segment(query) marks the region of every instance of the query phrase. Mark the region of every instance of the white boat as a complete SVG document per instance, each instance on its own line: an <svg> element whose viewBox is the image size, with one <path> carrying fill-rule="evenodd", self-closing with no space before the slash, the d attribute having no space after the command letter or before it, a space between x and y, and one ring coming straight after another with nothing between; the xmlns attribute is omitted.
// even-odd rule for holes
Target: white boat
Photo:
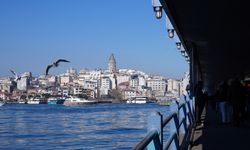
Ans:
<svg viewBox="0 0 250 150"><path fill-rule="evenodd" d="M95 104L98 102L96 101L92 101L84 99L85 98L70 97L71 98L66 98L65 102L64 100L64 105L68 106L81 105Z"/></svg>
<svg viewBox="0 0 250 150"><path fill-rule="evenodd" d="M35 98L36 99L31 99L27 101L27 104L39 104L39 99Z"/></svg>
<svg viewBox="0 0 250 150"><path fill-rule="evenodd" d="M23 100L19 100L18 103L20 104L24 104L27 103Z"/></svg>
<svg viewBox="0 0 250 150"><path fill-rule="evenodd" d="M47 104L47 99L43 98L33 98L35 99L31 99L27 101L27 104Z"/></svg>
<svg viewBox="0 0 250 150"><path fill-rule="evenodd" d="M149 103L150 101L146 98L148 97L135 97L137 98L130 99L125 102L129 103L142 104Z"/></svg>
<svg viewBox="0 0 250 150"><path fill-rule="evenodd" d="M6 105L5 104L5 102L1 101L0 102L0 106Z"/></svg>

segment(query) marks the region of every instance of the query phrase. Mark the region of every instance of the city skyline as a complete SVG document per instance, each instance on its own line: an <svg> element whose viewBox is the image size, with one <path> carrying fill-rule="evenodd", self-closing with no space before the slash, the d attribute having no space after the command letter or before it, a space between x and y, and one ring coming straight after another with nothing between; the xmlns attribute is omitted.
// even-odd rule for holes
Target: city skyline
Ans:
<svg viewBox="0 0 250 150"><path fill-rule="evenodd" d="M155 19L150 0L143 3L131 1L118 2L113 0L103 2L97 1L75 1L73 2L64 0L57 3L59 1L30 1L26 0L21 2L15 1L0 1L0 17L3 23L0 26L0 48L4 57L0 60L0 76L12 76L8 69L14 69L18 73L22 73L26 71L30 71L35 75L44 74L47 64L48 64L59 58L69 59L72 63L63 65L58 68L52 70L50 74L56 74L63 73L68 67L73 67L79 70L82 68L88 68L93 69L98 68L107 69L107 64L110 54L114 52L117 62L117 68L121 69L125 68L144 71L149 74L156 74L168 77L177 78L181 78L188 69L188 65L180 53L176 48L174 40L170 40L167 36L164 19L159 20Z"/></svg>

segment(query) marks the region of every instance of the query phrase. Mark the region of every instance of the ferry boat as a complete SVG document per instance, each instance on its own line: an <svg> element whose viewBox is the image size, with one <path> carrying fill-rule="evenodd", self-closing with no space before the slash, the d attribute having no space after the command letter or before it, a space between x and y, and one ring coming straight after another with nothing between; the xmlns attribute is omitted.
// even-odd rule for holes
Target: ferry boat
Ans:
<svg viewBox="0 0 250 150"><path fill-rule="evenodd" d="M134 98L129 99L125 102L129 103L142 104L149 103L152 101L149 101L147 97L136 97Z"/></svg>
<svg viewBox="0 0 250 150"><path fill-rule="evenodd" d="M63 104L65 100L64 98L49 98L47 102L49 104Z"/></svg>
<svg viewBox="0 0 250 150"><path fill-rule="evenodd" d="M27 102L27 104L39 104L39 99L37 98L33 99L29 99Z"/></svg>
<svg viewBox="0 0 250 150"><path fill-rule="evenodd" d="M27 101L27 104L47 104L47 100L44 98L33 98L35 99L31 99Z"/></svg>
<svg viewBox="0 0 250 150"><path fill-rule="evenodd" d="M69 97L71 98L66 98L66 99L63 104L67 106L71 106L82 105L94 104L99 103L97 101L93 101L87 100L83 98L73 97Z"/></svg>

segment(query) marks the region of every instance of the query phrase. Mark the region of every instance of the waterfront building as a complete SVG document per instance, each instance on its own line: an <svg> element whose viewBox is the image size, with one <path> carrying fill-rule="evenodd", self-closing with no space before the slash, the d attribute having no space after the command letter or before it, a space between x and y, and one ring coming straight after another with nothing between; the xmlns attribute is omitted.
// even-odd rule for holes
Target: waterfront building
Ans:
<svg viewBox="0 0 250 150"><path fill-rule="evenodd" d="M109 59L108 65L108 69L111 74L116 73L117 73L116 65L116 61L113 53L112 53Z"/></svg>
<svg viewBox="0 0 250 150"><path fill-rule="evenodd" d="M151 88L153 93L154 93L154 96L164 96L166 91L166 85L167 85L166 81L162 78L151 78L147 79L147 87L150 87Z"/></svg>
<svg viewBox="0 0 250 150"><path fill-rule="evenodd" d="M126 89L128 90L123 90L122 95L123 99L126 100L133 98L135 98L137 96L137 92L134 90Z"/></svg>
<svg viewBox="0 0 250 150"><path fill-rule="evenodd" d="M111 82L109 77L105 76L101 78L101 88L104 88L111 89Z"/></svg>
<svg viewBox="0 0 250 150"><path fill-rule="evenodd" d="M129 82L123 82L119 84L118 85L118 89L122 90L129 89Z"/></svg>
<svg viewBox="0 0 250 150"><path fill-rule="evenodd" d="M74 87L73 94L76 95L85 95L89 98L95 99L97 95L95 90L93 89L85 89L84 87L80 86L76 87Z"/></svg>
<svg viewBox="0 0 250 150"><path fill-rule="evenodd" d="M30 72L24 72L21 77L26 77L27 79L27 85L29 86L32 80L32 73Z"/></svg>
<svg viewBox="0 0 250 150"><path fill-rule="evenodd" d="M46 76L44 75L42 75L37 78L39 79L37 79L40 86L46 86L50 83L49 82Z"/></svg>
<svg viewBox="0 0 250 150"><path fill-rule="evenodd" d="M103 73L102 74L102 70L87 70L83 69L81 70L80 71L78 77L79 79L84 80L99 80L101 77Z"/></svg>
<svg viewBox="0 0 250 150"><path fill-rule="evenodd" d="M139 83L139 79L138 75L133 75L130 77L130 81L129 84L130 82L130 87L135 88L133 89L138 89Z"/></svg>
<svg viewBox="0 0 250 150"><path fill-rule="evenodd" d="M5 100L10 100L11 94L7 92L4 92L0 91L0 99Z"/></svg>
<svg viewBox="0 0 250 150"><path fill-rule="evenodd" d="M121 84L119 83L129 82L130 78L130 75L124 73L120 73L116 75L117 79L117 85Z"/></svg>
<svg viewBox="0 0 250 150"><path fill-rule="evenodd" d="M77 74L77 70L72 67L71 66L68 70L67 68L66 75L72 76L76 76Z"/></svg>
<svg viewBox="0 0 250 150"><path fill-rule="evenodd" d="M110 74L110 78L109 76L111 83L111 89L114 90L112 89L117 89L117 78L115 74Z"/></svg>
<svg viewBox="0 0 250 150"><path fill-rule="evenodd" d="M48 79L49 85L53 86L57 85L58 81L58 77L56 76L50 76L46 79Z"/></svg>
<svg viewBox="0 0 250 150"><path fill-rule="evenodd" d="M146 80L144 76L140 75L139 77L138 75L139 81L139 85L140 87L145 86L146 86Z"/></svg>
<svg viewBox="0 0 250 150"><path fill-rule="evenodd" d="M180 97L180 86L181 82L179 80L169 79L166 81L168 82L167 91L173 93L176 97Z"/></svg>
<svg viewBox="0 0 250 150"><path fill-rule="evenodd" d="M93 90L97 88L97 80L85 80L83 85L82 85L84 89L89 89Z"/></svg>
<svg viewBox="0 0 250 150"><path fill-rule="evenodd" d="M73 82L73 78L70 76L62 75L64 76L60 76L60 84L62 85L66 85L70 83L71 82Z"/></svg>
<svg viewBox="0 0 250 150"><path fill-rule="evenodd" d="M9 79L11 78L4 78L0 79L0 91L4 91L10 93L12 92L14 87L14 83Z"/></svg>
<svg viewBox="0 0 250 150"><path fill-rule="evenodd" d="M101 78L101 82L100 95L108 95L109 91L110 89L111 91L111 86L112 86L110 78L108 76L104 76Z"/></svg>
<svg viewBox="0 0 250 150"><path fill-rule="evenodd" d="M28 78L26 77L21 77L21 79L17 81L17 89L23 91L27 91L28 87Z"/></svg>
<svg viewBox="0 0 250 150"><path fill-rule="evenodd" d="M93 70L89 72L90 79L95 80L96 80L100 79L102 74L102 70Z"/></svg>
<svg viewBox="0 0 250 150"><path fill-rule="evenodd" d="M74 87L73 92L74 95L78 95L83 93L83 87L81 86L76 86L78 87Z"/></svg>
<svg viewBox="0 0 250 150"><path fill-rule="evenodd" d="M85 95L89 98L95 99L97 96L96 92L94 91L96 90L88 89L83 89L82 93L83 91L83 95Z"/></svg>

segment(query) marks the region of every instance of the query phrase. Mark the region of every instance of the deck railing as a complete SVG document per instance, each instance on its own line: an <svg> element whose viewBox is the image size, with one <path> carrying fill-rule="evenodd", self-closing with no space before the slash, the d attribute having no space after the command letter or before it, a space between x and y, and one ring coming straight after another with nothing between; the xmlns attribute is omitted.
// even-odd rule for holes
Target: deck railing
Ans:
<svg viewBox="0 0 250 150"><path fill-rule="evenodd" d="M180 101L181 102L177 102L170 105L170 110L171 112L164 120L162 115L158 112L154 112L149 115L147 124L148 126L148 132L141 142L140 142L132 149L137 150L142 150L146 148L149 150L156 150L169 149L173 150L186 149L189 143L189 139L190 133L194 123L194 101L192 100L186 100L186 98L182 97ZM164 127L168 126L169 124L169 131L168 129L169 136L167 137L163 136L163 131Z"/></svg>

